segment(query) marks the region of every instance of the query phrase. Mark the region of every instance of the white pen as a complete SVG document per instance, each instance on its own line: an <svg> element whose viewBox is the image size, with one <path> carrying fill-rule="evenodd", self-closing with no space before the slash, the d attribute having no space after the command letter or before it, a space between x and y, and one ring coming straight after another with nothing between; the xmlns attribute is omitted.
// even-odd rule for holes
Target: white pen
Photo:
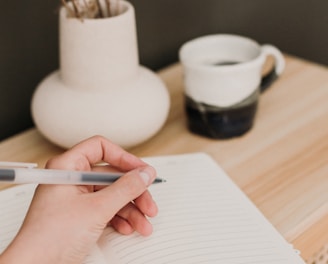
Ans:
<svg viewBox="0 0 328 264"><path fill-rule="evenodd" d="M50 184L60 184L83 185L108 185L114 182L121 177L125 173L117 172L104 172L82 171L55 170L51 169L42 169L20 168L0 168L0 182L12 183L13 184L29 183ZM165 182L165 180L160 178L156 178L153 183L158 183Z"/></svg>

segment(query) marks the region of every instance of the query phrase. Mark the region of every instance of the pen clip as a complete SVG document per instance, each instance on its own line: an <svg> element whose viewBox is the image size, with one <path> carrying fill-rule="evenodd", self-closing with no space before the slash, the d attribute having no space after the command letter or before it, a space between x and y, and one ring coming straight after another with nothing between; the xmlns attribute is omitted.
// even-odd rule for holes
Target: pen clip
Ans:
<svg viewBox="0 0 328 264"><path fill-rule="evenodd" d="M38 166L37 163L32 163L18 162L14 162L0 161L0 167L11 168L25 168L32 169L37 167Z"/></svg>

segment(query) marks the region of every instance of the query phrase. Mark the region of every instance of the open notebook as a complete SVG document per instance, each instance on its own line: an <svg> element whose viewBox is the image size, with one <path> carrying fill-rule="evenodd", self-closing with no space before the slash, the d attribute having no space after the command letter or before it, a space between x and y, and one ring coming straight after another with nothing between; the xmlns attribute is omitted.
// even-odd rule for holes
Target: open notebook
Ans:
<svg viewBox="0 0 328 264"><path fill-rule="evenodd" d="M143 237L135 233L128 236L121 235L109 228L104 232L92 254L85 260L84 264L103 264L107 263L124 264L132 264L197 263L254 264L300 264L304 262L292 247L275 229L247 197L231 180L210 156L203 153L194 153L179 155L145 158L144 160L153 165L157 170L159 176L166 179L166 183L151 186L150 190L159 208L159 215L152 220L154 231L150 237ZM15 234L21 223L33 193L35 185L24 185L0 192L0 253Z"/></svg>

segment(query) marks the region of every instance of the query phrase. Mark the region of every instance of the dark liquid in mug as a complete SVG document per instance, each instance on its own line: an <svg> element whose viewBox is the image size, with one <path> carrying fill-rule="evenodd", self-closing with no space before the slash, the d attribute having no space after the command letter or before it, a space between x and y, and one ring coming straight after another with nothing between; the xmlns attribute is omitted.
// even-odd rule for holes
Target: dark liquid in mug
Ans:
<svg viewBox="0 0 328 264"><path fill-rule="evenodd" d="M252 127L257 107L257 95L252 95L246 102L240 103L232 107L223 108L215 107L204 104L197 103L187 96L185 98L185 107L188 123L188 127L191 132L211 138L221 139L234 137L242 135Z"/></svg>
<svg viewBox="0 0 328 264"><path fill-rule="evenodd" d="M240 63L242 62L236 61L219 61L221 62L217 62L210 65L217 66L228 66L235 65Z"/></svg>

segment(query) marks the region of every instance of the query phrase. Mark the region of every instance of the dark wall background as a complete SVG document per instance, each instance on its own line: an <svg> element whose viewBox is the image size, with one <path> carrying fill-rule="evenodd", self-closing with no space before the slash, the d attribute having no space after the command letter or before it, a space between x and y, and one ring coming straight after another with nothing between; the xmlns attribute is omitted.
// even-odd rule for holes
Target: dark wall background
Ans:
<svg viewBox="0 0 328 264"><path fill-rule="evenodd" d="M276 45L284 52L323 64L328 65L328 0L322 0L183 0L130 0L135 7L136 13L140 59L140 63L154 70L161 68L178 60L178 49L186 41L198 36L213 33L234 33L248 36L254 38L260 43L270 43ZM0 26L0 140L33 126L33 122L30 115L30 102L33 91L42 78L58 67L58 36L57 13L59 5L59 0L30 0L26 1L2 1L1 5Z"/></svg>

